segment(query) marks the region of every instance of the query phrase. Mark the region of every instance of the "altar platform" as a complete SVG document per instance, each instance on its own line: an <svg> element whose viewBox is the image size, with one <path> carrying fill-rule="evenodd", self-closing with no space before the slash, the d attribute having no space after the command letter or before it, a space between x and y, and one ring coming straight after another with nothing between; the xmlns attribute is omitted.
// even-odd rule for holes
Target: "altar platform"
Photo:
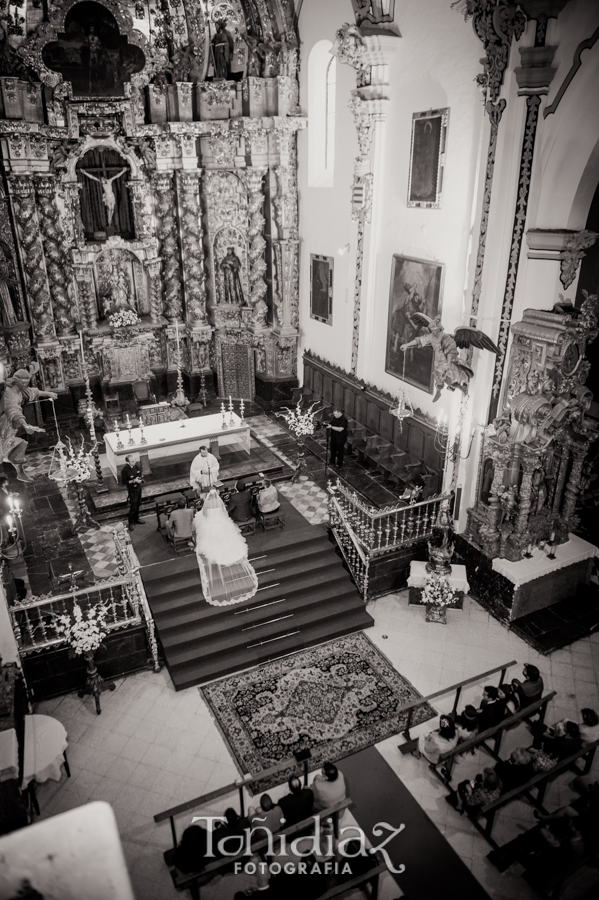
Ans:
<svg viewBox="0 0 599 900"><path fill-rule="evenodd" d="M206 446L214 453L220 453L220 449L233 445L238 446L250 456L250 425L234 413L226 413L224 418L225 426L221 414L206 415L195 418L187 418L148 426L143 429L143 434L139 427L121 431L118 436L115 432L109 432L104 435L104 441L108 465L114 477L118 479L128 455L148 461L150 466L178 462L190 462L198 453L201 446Z"/></svg>

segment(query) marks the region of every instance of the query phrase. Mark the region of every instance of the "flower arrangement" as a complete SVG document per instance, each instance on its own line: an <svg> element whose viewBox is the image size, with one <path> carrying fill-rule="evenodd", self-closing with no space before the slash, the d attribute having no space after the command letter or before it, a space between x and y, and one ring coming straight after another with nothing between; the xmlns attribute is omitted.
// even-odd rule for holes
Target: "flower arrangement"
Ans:
<svg viewBox="0 0 599 900"><path fill-rule="evenodd" d="M283 418L297 439L313 434L315 429L315 424L314 417L319 410L315 410L316 402L312 404L306 411L301 410L301 399L294 409L285 408L286 412L277 413L276 415Z"/></svg>
<svg viewBox="0 0 599 900"><path fill-rule="evenodd" d="M78 604L74 603L72 616L66 615L59 615L56 627L58 634L63 635L70 644L76 654L93 653L100 647L107 633L105 624L107 612L104 606L98 605L88 608L86 617Z"/></svg>
<svg viewBox="0 0 599 900"><path fill-rule="evenodd" d="M140 324L141 320L135 311L131 309L121 309L108 315L108 322L112 328L121 328Z"/></svg>
<svg viewBox="0 0 599 900"><path fill-rule="evenodd" d="M455 593L449 583L447 578L441 575L434 574L426 580L422 593L422 599L425 604L440 607L445 607L450 606L455 599Z"/></svg>

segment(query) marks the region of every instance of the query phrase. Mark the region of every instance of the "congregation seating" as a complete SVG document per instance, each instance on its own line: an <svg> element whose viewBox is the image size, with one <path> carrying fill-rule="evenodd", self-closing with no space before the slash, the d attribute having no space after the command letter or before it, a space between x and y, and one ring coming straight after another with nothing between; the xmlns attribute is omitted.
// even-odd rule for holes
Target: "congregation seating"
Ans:
<svg viewBox="0 0 599 900"><path fill-rule="evenodd" d="M320 422L327 422L334 408L341 408L348 421L347 446L364 466L375 468L398 490L415 482L422 483L424 499L440 491L443 468L444 452L440 446L434 422L418 412L402 424L389 413L392 403L390 398L356 378L333 368L306 352L304 356L304 387L294 392L294 403L302 399L305 408L314 401L325 407L316 417Z"/></svg>

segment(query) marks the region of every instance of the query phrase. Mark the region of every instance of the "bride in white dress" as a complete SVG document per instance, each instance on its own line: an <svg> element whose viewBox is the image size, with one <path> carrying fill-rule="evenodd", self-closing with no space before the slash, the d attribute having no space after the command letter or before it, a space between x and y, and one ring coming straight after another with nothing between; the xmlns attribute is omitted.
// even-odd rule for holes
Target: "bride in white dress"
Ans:
<svg viewBox="0 0 599 900"><path fill-rule="evenodd" d="M247 544L239 529L229 516L225 506L216 490L212 489L209 493L202 509L196 515L194 521L196 532L196 551L204 597L208 603L219 606L229 605L247 600L256 593L258 586L256 573L248 561L248 549Z"/></svg>

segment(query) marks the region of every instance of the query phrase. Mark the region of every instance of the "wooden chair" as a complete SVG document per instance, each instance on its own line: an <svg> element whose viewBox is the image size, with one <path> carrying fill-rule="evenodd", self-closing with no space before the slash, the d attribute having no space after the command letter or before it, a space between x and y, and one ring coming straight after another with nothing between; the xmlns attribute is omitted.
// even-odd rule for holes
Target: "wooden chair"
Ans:
<svg viewBox="0 0 599 900"><path fill-rule="evenodd" d="M240 530L242 535L255 535L256 518L252 516L252 517L248 519L241 522L236 522L236 523Z"/></svg>
<svg viewBox="0 0 599 900"><path fill-rule="evenodd" d="M104 405L107 418L109 418L120 413L120 398L118 392L108 395L104 395Z"/></svg>
<svg viewBox="0 0 599 900"><path fill-rule="evenodd" d="M375 435L366 439L366 445L362 452L364 461L365 463L372 464L375 468L380 455L385 448L390 445L379 435Z"/></svg>
<svg viewBox="0 0 599 900"><path fill-rule="evenodd" d="M284 530L285 524L285 515L280 508L271 512L263 513L258 510L257 515L258 522L262 528L264 532L269 529L281 526Z"/></svg>

